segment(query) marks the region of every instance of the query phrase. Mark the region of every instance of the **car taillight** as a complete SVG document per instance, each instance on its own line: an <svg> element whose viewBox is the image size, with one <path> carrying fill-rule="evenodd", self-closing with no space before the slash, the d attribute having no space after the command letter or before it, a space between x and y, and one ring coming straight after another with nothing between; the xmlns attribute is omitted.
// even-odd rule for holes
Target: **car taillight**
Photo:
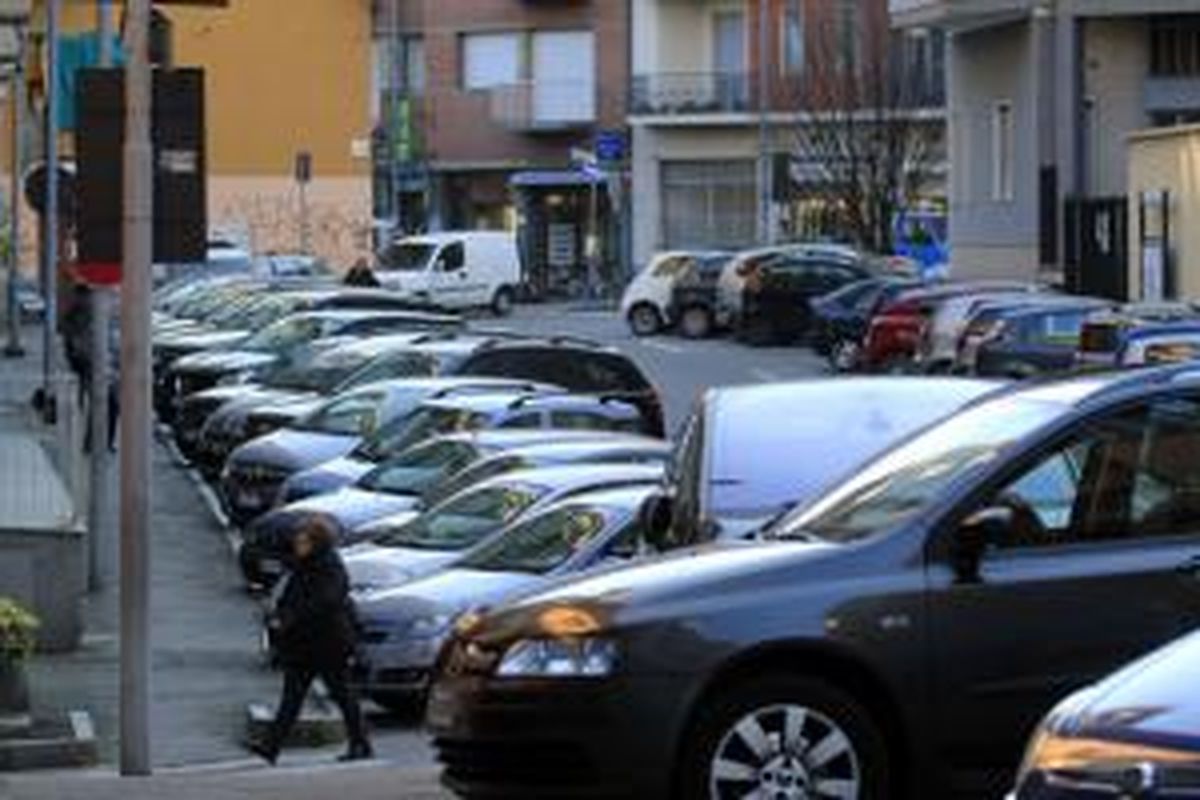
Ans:
<svg viewBox="0 0 1200 800"><path fill-rule="evenodd" d="M1084 326L1080 338L1080 351L1087 353L1112 353L1117 351L1120 337L1116 326L1105 324L1090 324Z"/></svg>

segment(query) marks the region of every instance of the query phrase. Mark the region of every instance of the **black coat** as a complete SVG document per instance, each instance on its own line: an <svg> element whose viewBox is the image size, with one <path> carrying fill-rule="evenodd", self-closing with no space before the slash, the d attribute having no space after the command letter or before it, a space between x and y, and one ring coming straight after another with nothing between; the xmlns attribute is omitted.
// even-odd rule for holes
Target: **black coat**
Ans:
<svg viewBox="0 0 1200 800"><path fill-rule="evenodd" d="M329 549L313 554L295 567L289 575L273 611L274 640L281 664L286 667L318 671L345 668L356 649L357 641L357 625L352 602L349 596L349 581L344 565L335 550Z"/></svg>

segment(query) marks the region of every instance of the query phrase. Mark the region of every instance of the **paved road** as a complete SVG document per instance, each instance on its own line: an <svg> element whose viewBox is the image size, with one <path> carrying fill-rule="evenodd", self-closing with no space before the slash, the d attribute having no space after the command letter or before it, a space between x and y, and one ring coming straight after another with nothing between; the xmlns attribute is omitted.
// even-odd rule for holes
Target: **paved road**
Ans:
<svg viewBox="0 0 1200 800"><path fill-rule="evenodd" d="M45 776L0 784L0 798L26 799L87 797L91 800L174 797L178 800L250 797L325 798L350 788L356 800L385 797L415 800L440 796L432 779L432 760L425 738L413 722L375 715L377 747L382 760L376 767L325 772L334 752L288 754L283 771L252 768L240 745L242 713L248 701L273 701L278 678L263 668L257 653L257 605L243 592L226 535L209 512L192 478L159 446L154 459L153 591L154 681L153 685L154 763L159 767L210 764L205 773L172 773L152 783L111 781L101 776ZM803 349L750 349L726 340L691 342L669 336L635 340L616 314L538 307L521 309L509 320L479 324L535 333L580 336L619 346L639 362L664 396L671 429L683 418L696 395L707 387L811 377L822 372L821 362ZM38 659L33 677L36 698L41 707L86 708L95 716L105 764L115 762L117 721L117 664L114 525L104 541L106 588L88 603L89 633L81 650L71 655Z"/></svg>

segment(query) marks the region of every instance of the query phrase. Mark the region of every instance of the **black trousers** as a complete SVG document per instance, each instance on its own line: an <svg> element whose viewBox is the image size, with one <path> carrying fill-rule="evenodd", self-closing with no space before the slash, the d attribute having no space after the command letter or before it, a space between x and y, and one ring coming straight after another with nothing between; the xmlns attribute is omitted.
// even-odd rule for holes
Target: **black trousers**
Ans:
<svg viewBox="0 0 1200 800"><path fill-rule="evenodd" d="M305 699L313 681L319 678L327 689L331 698L338 707L343 717L348 741L352 747L369 744L363 716L357 696L349 685L349 667L338 668L317 669L289 667L285 669L282 695L269 736L269 745L277 750L283 745L300 714Z"/></svg>

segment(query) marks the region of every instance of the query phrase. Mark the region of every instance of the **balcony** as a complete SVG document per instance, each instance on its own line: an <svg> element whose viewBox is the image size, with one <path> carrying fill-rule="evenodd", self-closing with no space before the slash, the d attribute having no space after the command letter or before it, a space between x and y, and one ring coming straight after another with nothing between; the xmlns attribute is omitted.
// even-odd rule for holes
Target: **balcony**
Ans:
<svg viewBox="0 0 1200 800"><path fill-rule="evenodd" d="M596 122L595 82L587 80L535 80L493 87L488 90L490 116L495 123L508 130L526 133L554 133L589 127Z"/></svg>
<svg viewBox="0 0 1200 800"><path fill-rule="evenodd" d="M632 81L629 102L629 114L637 116L684 116L714 114L737 114L749 112L755 107L750 75L745 73L680 72L676 73L659 73L635 76Z"/></svg>
<svg viewBox="0 0 1200 800"><path fill-rule="evenodd" d="M986 24L993 20L997 21L1032 12L1036 0L889 0L889 10L895 27L917 27L943 25L953 26Z"/></svg>

